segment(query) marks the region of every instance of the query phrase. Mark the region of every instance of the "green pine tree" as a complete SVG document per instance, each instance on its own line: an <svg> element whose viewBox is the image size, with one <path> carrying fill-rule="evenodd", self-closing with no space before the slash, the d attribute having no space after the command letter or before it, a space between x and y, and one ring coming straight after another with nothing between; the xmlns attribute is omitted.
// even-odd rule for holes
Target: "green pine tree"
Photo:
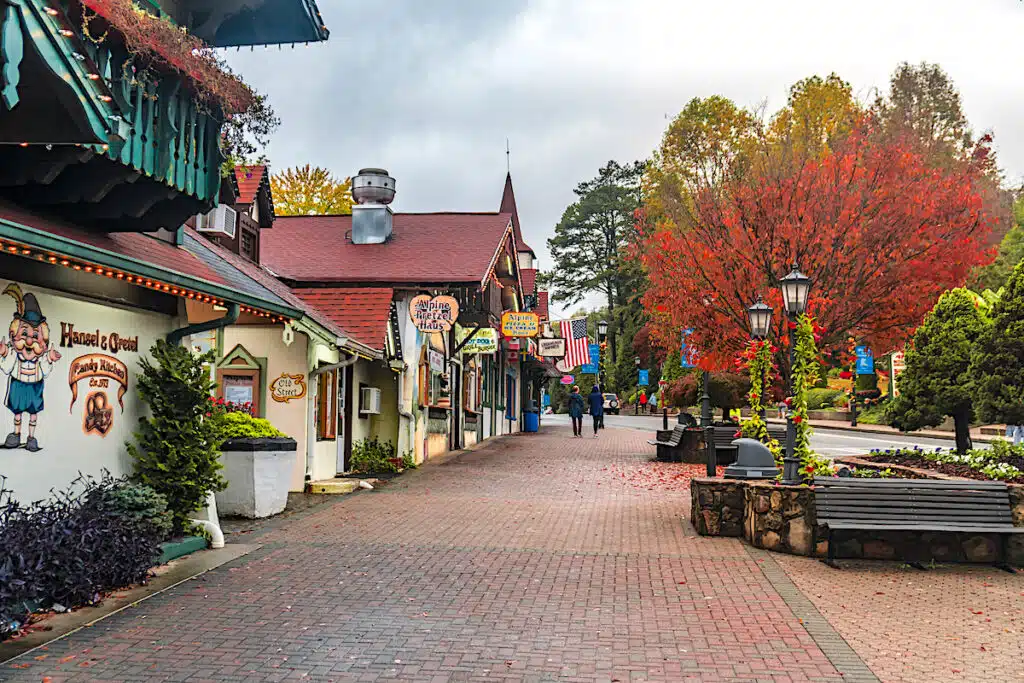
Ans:
<svg viewBox="0 0 1024 683"><path fill-rule="evenodd" d="M992 324L981 339L970 370L975 378L975 403L982 421L1019 425L1024 423L1024 261L1020 261L1012 272L1001 296L992 308Z"/></svg>
<svg viewBox="0 0 1024 683"><path fill-rule="evenodd" d="M974 386L971 359L977 344L989 326L989 320L976 305L968 289L960 288L945 292L917 330L906 352L906 369L899 377L900 396L887 409L893 425L902 430L914 430L941 424L946 416L954 417L957 451L963 453L971 449L970 424L973 414L973 398Z"/></svg>
<svg viewBox="0 0 1024 683"><path fill-rule="evenodd" d="M150 408L151 416L139 418L139 430L135 434L136 443L127 443L127 449L135 461L135 479L166 497L176 533L188 531L190 515L204 507L208 492L224 490L226 483L220 475L219 451L223 440L220 421L213 418L211 394L216 385L211 379L208 366L214 359L213 351L197 358L189 349L160 340L149 350L153 360L142 358L142 372L138 379L139 395Z"/></svg>

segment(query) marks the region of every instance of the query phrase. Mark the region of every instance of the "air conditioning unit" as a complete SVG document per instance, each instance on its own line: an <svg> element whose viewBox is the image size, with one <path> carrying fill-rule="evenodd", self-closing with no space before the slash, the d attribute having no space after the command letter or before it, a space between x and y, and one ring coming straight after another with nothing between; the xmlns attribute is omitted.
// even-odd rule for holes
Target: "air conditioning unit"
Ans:
<svg viewBox="0 0 1024 683"><path fill-rule="evenodd" d="M360 405L360 414L370 414L379 415L381 412L381 389L374 387L363 387L361 390Z"/></svg>
<svg viewBox="0 0 1024 683"><path fill-rule="evenodd" d="M232 208L223 204L206 214L197 215L196 228L199 232L216 234L225 236L232 239L236 236L237 212Z"/></svg>

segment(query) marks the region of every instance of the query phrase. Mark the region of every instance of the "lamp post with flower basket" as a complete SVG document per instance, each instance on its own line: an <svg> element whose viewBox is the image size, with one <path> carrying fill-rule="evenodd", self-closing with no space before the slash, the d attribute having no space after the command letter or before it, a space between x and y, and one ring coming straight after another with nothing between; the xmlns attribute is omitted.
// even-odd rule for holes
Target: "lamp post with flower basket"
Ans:
<svg viewBox="0 0 1024 683"><path fill-rule="evenodd" d="M808 306L808 298L812 283L811 279L798 270L798 266L794 264L792 271L780 280L780 284L785 312L789 320L790 368L790 396L794 395L797 389L793 369L796 363L796 327L798 319L806 313ZM787 432L783 471L783 483L796 484L800 482L799 466L801 461L795 456L796 444L796 427L791 410L787 414Z"/></svg>

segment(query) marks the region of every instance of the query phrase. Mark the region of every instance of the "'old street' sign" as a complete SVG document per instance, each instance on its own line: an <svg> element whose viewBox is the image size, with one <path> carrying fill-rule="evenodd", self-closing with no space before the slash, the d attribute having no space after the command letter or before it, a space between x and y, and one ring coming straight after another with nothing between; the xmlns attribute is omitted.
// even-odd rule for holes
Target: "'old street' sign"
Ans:
<svg viewBox="0 0 1024 683"><path fill-rule="evenodd" d="M539 319L537 314L529 312L515 312L509 311L502 314L502 334L506 337L534 337L538 335L539 331Z"/></svg>
<svg viewBox="0 0 1024 683"><path fill-rule="evenodd" d="M428 295L420 295L412 299L410 306L410 315L417 329L427 332L443 332L451 330L458 316L459 310L458 302L452 296L442 296L432 297Z"/></svg>
<svg viewBox="0 0 1024 683"><path fill-rule="evenodd" d="M282 375L272 381L270 387L272 399L276 402L284 403L305 397L306 393L306 387L304 375L300 374L294 374L282 373Z"/></svg>

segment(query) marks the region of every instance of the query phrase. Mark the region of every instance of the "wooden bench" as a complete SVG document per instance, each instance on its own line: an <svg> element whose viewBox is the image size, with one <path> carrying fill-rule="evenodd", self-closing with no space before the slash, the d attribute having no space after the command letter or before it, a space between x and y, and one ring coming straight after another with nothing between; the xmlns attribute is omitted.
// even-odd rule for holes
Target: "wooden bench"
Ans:
<svg viewBox="0 0 1024 683"><path fill-rule="evenodd" d="M1004 482L955 480L865 479L841 477L837 478L816 478L814 483L817 523L828 528L828 556L825 563L835 568L836 532L863 530L869 531L990 533L999 535L1000 545L995 564L1006 571L1015 571L1006 563L1006 535L1024 532L1024 527L1014 527L1008 489ZM912 565L923 569L918 562Z"/></svg>
<svg viewBox="0 0 1024 683"><path fill-rule="evenodd" d="M683 424L677 424L668 439L660 440L648 441L649 445L657 446L657 459L663 461L671 461L677 457L676 452L679 448L682 442L686 429Z"/></svg>

